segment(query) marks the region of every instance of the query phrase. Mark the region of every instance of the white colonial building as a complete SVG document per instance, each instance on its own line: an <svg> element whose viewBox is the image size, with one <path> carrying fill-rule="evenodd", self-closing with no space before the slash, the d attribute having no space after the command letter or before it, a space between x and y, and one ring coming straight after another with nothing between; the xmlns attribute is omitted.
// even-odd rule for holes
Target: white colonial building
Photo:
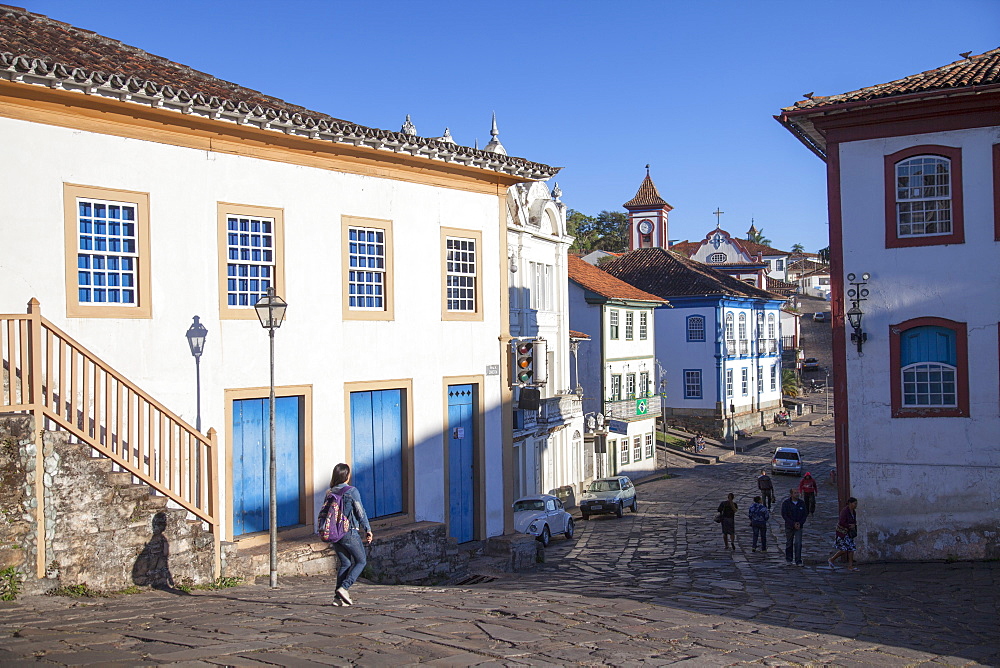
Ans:
<svg viewBox="0 0 1000 668"><path fill-rule="evenodd" d="M828 171L838 484L841 504L851 495L859 499L860 556L866 559L1000 558L1000 485L1000 364L998 358L1000 255L1000 48L899 80L843 94L804 100L782 111L778 120L826 163Z"/></svg>
<svg viewBox="0 0 1000 668"><path fill-rule="evenodd" d="M33 356L17 335L0 340L6 379L46 378L45 409L49 428L67 431L205 521L218 539L254 542L267 531L268 337L252 307L271 287L288 302L287 319L275 334L276 450L280 464L278 524L283 536L310 533L333 465L348 461L376 530L441 522L458 542L495 536L511 529L511 392L509 378L510 235L525 222L552 247L546 254L525 242L521 277L531 274L531 261L562 272L566 240L560 206L550 201L532 222L508 217L508 187L552 176L556 169L505 154L495 135L486 151L419 136L409 121L399 133L345 122L212 77L138 49L19 9L0 8L4 42L0 51L0 188L3 194L0 332L38 325L48 332L45 350ZM538 325L557 342L558 392L569 385L564 371L568 330L556 314L566 306L565 288L550 276ZM195 364L184 337L195 315L207 329L197 402ZM30 392L5 394L1 411L23 412ZM571 449L576 426L562 435Z"/></svg>
<svg viewBox="0 0 1000 668"><path fill-rule="evenodd" d="M571 384L571 350L567 281L567 252L574 238L566 233L566 206L561 202L558 184L551 193L543 182L512 186L507 193L507 249L509 260L510 335L516 339L545 339L547 351L545 384L541 386L539 407L520 408L520 390L515 388L512 482L515 496L537 493L554 493L560 488L571 487L577 495L583 480L583 418L581 398Z"/></svg>
<svg viewBox="0 0 1000 668"><path fill-rule="evenodd" d="M621 473L633 475L655 471L656 467L656 420L660 412L657 390L660 380L656 365L654 309L666 301L619 280L575 256L569 256L569 301L570 323L574 330L590 336L592 340L579 348L579 383L584 390L583 409L586 414L585 473L588 480Z"/></svg>

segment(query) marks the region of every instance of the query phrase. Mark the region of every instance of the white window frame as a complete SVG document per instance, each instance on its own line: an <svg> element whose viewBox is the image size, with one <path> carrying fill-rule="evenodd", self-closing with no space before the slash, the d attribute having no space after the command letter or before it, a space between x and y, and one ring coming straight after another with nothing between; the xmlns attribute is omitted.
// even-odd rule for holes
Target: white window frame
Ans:
<svg viewBox="0 0 1000 668"><path fill-rule="evenodd" d="M642 311L639 315L639 340L646 340L648 336L648 312Z"/></svg>
<svg viewBox="0 0 1000 668"><path fill-rule="evenodd" d="M732 397L734 389L734 375L732 369L726 369L726 397Z"/></svg>
<svg viewBox="0 0 1000 668"><path fill-rule="evenodd" d="M763 393L764 389L763 370L763 366L758 366L757 369L758 372L757 377L757 390L758 394Z"/></svg>
<svg viewBox="0 0 1000 668"><path fill-rule="evenodd" d="M707 334L705 317L700 315L693 315L686 318L687 328L687 342L705 342Z"/></svg>
<svg viewBox="0 0 1000 668"><path fill-rule="evenodd" d="M640 397L646 397L650 396L649 373L648 371L642 371L639 375L639 384L637 390Z"/></svg>
<svg viewBox="0 0 1000 668"><path fill-rule="evenodd" d="M88 197L76 197L76 204L78 225L76 234L78 263L77 272L77 301L81 307L135 309L139 303L139 268L141 261L139 243L140 233L138 220L140 207L139 203Z"/></svg>
<svg viewBox="0 0 1000 668"><path fill-rule="evenodd" d="M625 399L636 399L636 373L628 373L625 377Z"/></svg>
<svg viewBox="0 0 1000 668"><path fill-rule="evenodd" d="M901 407L906 408L958 408L958 367L941 362L917 362L900 368L901 386ZM950 385L951 392L945 392L944 387ZM934 397L940 398L935 403L929 400ZM924 402L919 399L925 397L929 399Z"/></svg>
<svg viewBox="0 0 1000 668"><path fill-rule="evenodd" d="M622 374L611 374L610 401L620 401L622 397Z"/></svg>
<svg viewBox="0 0 1000 668"><path fill-rule="evenodd" d="M708 258L708 263L718 264L727 262L727 257L726 253L712 253Z"/></svg>
<svg viewBox="0 0 1000 668"><path fill-rule="evenodd" d="M609 309L609 338L612 340L618 340L620 332L619 329L619 311L616 309Z"/></svg>
<svg viewBox="0 0 1000 668"><path fill-rule="evenodd" d="M741 382L742 396L749 396L749 368L744 366L741 370Z"/></svg>
<svg viewBox="0 0 1000 668"><path fill-rule="evenodd" d="M619 441L620 449L620 465L626 465L630 463L629 457L630 453L630 441L627 436Z"/></svg>
<svg viewBox="0 0 1000 668"><path fill-rule="evenodd" d="M625 340L633 340L634 336L634 312L630 311L625 311Z"/></svg>
<svg viewBox="0 0 1000 668"><path fill-rule="evenodd" d="M767 315L767 339L776 339L776 326L775 317L773 313Z"/></svg>
<svg viewBox="0 0 1000 668"><path fill-rule="evenodd" d="M633 445L632 460L636 462L641 461L642 457L642 451L643 439L641 435L636 435L633 439Z"/></svg>
<svg viewBox="0 0 1000 668"><path fill-rule="evenodd" d="M895 164L896 219L897 235L899 239L951 235L954 230L952 188L952 160L943 156L926 154L909 157ZM928 174L923 171L935 166L945 168L943 173L939 172ZM936 219L931 221L921 219L929 216ZM926 231L931 225L935 227L934 231ZM924 183L929 177L932 182ZM908 173L916 170L920 173Z"/></svg>
<svg viewBox="0 0 1000 668"><path fill-rule="evenodd" d="M645 434L645 457L648 459L654 457L655 453L653 442L653 433L652 432Z"/></svg>
<svg viewBox="0 0 1000 668"><path fill-rule="evenodd" d="M703 395L702 371L697 369L684 369L684 399L701 399Z"/></svg>
<svg viewBox="0 0 1000 668"><path fill-rule="evenodd" d="M778 365L774 364L775 365L771 365L770 384L770 391L777 391L777 387Z"/></svg>

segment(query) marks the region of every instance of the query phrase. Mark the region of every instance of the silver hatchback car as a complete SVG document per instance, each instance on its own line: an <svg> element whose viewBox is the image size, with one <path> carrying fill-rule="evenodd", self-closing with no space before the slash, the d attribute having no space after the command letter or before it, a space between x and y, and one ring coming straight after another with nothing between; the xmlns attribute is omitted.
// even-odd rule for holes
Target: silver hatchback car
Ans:
<svg viewBox="0 0 1000 668"><path fill-rule="evenodd" d="M802 473L802 461L798 450L794 448L778 447L775 451L771 463L771 469L772 473L789 473L799 475Z"/></svg>

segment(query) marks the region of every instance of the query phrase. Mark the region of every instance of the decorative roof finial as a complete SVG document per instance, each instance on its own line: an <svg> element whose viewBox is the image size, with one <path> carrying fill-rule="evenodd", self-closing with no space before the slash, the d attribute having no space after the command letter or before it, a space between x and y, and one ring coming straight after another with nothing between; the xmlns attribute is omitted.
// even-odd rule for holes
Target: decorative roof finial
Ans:
<svg viewBox="0 0 1000 668"><path fill-rule="evenodd" d="M442 142L454 144L456 143L453 138L448 127L446 127L444 134L440 137L435 138Z"/></svg>
<svg viewBox="0 0 1000 668"><path fill-rule="evenodd" d="M563 193L557 182L555 183L552 192L552 197L557 203Z"/></svg>
<svg viewBox="0 0 1000 668"><path fill-rule="evenodd" d="M645 166L647 172L646 177L650 176L650 164L647 163Z"/></svg>
<svg viewBox="0 0 1000 668"><path fill-rule="evenodd" d="M411 117L407 113L405 121L401 128L400 132L409 136L417 136L417 131L415 125L411 121Z"/></svg>
<svg viewBox="0 0 1000 668"><path fill-rule="evenodd" d="M499 132L497 127L495 111L493 112L491 134L491 140L486 146L484 150L488 152L491 152L503 155L508 155L505 149L498 139Z"/></svg>
<svg viewBox="0 0 1000 668"><path fill-rule="evenodd" d="M721 228L721 217L725 212L721 211L720 207L717 207L717 210L712 214L717 216L717 230Z"/></svg>

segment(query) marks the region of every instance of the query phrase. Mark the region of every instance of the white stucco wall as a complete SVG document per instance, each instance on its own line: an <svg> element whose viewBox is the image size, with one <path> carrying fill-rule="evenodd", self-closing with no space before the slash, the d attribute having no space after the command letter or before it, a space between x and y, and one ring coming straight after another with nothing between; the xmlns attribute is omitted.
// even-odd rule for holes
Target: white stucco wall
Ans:
<svg viewBox="0 0 1000 668"><path fill-rule="evenodd" d="M851 492L858 500L863 553L870 558L924 558L1000 556L997 519L1000 515L1000 441L998 344L1000 257L994 231L992 146L1000 141L1000 128L994 127L846 143L839 147L845 272L871 272L869 300L863 304L863 329L869 335L861 356L847 339L847 365ZM884 155L924 143L962 148L965 243L951 245L886 249L884 226ZM967 323L970 418L891 418L890 397L889 330L891 325L926 315Z"/></svg>
<svg viewBox="0 0 1000 668"><path fill-rule="evenodd" d="M345 458L344 382L413 379L412 397L416 520L444 521L443 436L446 376L485 375L487 366L505 362L497 337L503 326L499 307L500 271L506 271L506 258L500 258L499 201L495 196L190 149L0 118L0 142L8 159L0 161L0 197L3 201L0 313L23 313L30 297L41 301L42 314L193 425L195 420L194 365L183 333L198 314L210 332L201 365L203 427L219 430L221 455L225 447L224 389L260 387L268 385L268 338L256 320L219 320L217 202L279 207L284 210L287 320L276 335L276 385L312 385L313 411L313 470L309 471L318 499L326 487L332 466ZM149 193L153 319L65 318L63 182ZM393 220L395 321L388 322L342 321L341 215ZM484 312L483 322L443 322L441 314L442 274L441 226L482 231L480 262ZM504 516L501 453L500 376L483 376L487 534L502 534Z"/></svg>

